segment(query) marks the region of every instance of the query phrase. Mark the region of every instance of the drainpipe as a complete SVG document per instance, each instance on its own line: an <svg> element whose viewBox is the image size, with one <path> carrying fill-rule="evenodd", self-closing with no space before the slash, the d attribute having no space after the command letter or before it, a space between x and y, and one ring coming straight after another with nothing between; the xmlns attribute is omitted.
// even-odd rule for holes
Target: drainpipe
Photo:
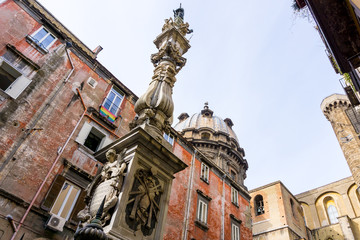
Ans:
<svg viewBox="0 0 360 240"><path fill-rule="evenodd" d="M193 183L193 178L195 167L195 159L197 151L195 148L193 153L191 163L191 167L189 179L188 189L187 193L187 197L186 204L187 202L185 213L184 222L183 235L182 233L183 238L181 239L186 240L187 240L188 232L189 219L191 202Z"/></svg>
<svg viewBox="0 0 360 240"><path fill-rule="evenodd" d="M224 240L225 238L225 231L224 227L225 215L225 184L226 174L224 174L222 178L222 189L221 206L221 240Z"/></svg>
<svg viewBox="0 0 360 240"><path fill-rule="evenodd" d="M81 121L85 115L87 110L87 108L85 108L85 109L76 125L70 135L61 149L58 153L58 156L57 156L48 172L43 181L32 200L26 211L15 230L12 236L11 240L14 240L21 227L30 211L40 193L42 189L56 165L58 161L66 146L70 140ZM69 54L68 49L66 49L66 52L70 62L72 69L71 71L63 82L62 84L52 97L32 124L30 129L32 129L40 119L44 113L48 108L57 95L63 87L68 81L68 80L74 71L74 67L71 58ZM12 156L8 157L8 159L6 160L11 159L11 158L15 153L16 151L21 145L29 134L22 138L22 139L21 143L16 146L12 152ZM70 46L70 44L66 42L66 48ZM6 163L6 161L1 168L0 171L2 170Z"/></svg>
<svg viewBox="0 0 360 240"><path fill-rule="evenodd" d="M31 133L33 131L31 131L42 117L51 104L57 96L61 90L68 81L68 80L73 73L74 69L73 63L68 51L69 51L68 48L71 47L71 43L66 42L66 53L70 62L72 68L70 72L66 78L59 87L54 94L46 104L38 115L35 119L30 125L28 129L30 131L26 131L18 142L0 167L0 173L10 161L13 157L17 151Z"/></svg>
<svg viewBox="0 0 360 240"><path fill-rule="evenodd" d="M73 130L69 136L65 143L61 149L58 153L58 156L57 156L48 172L41 185L37 191L30 204L21 220L18 225L15 232L14 232L12 237L11 240L15 240L14 239L17 233L21 227L25 220L32 207L34 204L42 189L45 184L50 176L62 154L65 148L75 132L80 123L84 117L87 110L86 107L85 109L77 123Z"/></svg>

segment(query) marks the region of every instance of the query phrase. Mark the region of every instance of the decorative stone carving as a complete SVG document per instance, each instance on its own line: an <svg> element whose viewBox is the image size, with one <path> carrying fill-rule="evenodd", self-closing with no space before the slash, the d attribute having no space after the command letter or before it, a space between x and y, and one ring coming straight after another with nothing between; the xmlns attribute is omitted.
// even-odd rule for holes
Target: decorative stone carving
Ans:
<svg viewBox="0 0 360 240"><path fill-rule="evenodd" d="M175 75L182 69L186 62L186 58L182 57L190 47L189 42L185 37L186 33L192 32L188 29L189 24L183 22L184 11L181 7L174 11L174 22L172 18L167 19L162 29L162 33L156 38L154 42L159 51L156 53L151 55L151 62L155 65L154 74L151 82L147 90L138 100L135 105L135 112L137 113L137 117L129 125L131 129L135 128L137 126L142 126L144 129L146 125L154 127L153 131L156 135L161 137L163 132L168 132L172 123L172 121L174 106L172 98L172 90L176 81Z"/></svg>
<svg viewBox="0 0 360 240"><path fill-rule="evenodd" d="M163 187L159 181L155 176L155 173L153 169L150 170L138 169L135 175L135 180L132 187L127 204L126 209L126 222L131 229L135 232L141 230L142 234L145 236L151 235L157 221L157 216L160 209L159 205L160 203L160 198L163 191Z"/></svg>
<svg viewBox="0 0 360 240"><path fill-rule="evenodd" d="M101 173L90 183L86 189L87 195L85 200L87 204L85 208L78 213L78 218L83 222L89 222L94 219L104 197L106 196L102 215L100 220L101 220L104 226L107 222L111 217L112 212L111 211L116 204L118 200L118 196L121 190L123 180L125 173L124 173L127 165L124 160L124 156L127 149L125 149L118 155L114 149L111 149L106 152L106 157L108 161L103 167Z"/></svg>

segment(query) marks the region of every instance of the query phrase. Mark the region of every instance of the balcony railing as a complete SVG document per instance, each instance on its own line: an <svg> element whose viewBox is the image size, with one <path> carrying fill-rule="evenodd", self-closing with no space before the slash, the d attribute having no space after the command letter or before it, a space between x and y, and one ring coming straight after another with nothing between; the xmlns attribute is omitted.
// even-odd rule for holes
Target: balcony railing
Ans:
<svg viewBox="0 0 360 240"><path fill-rule="evenodd" d="M356 106L360 105L360 102L357 96L357 95L354 90L352 84L351 86L351 81L346 81L345 77L341 79L340 78L340 83L344 89L345 92L348 97L349 101L351 102L352 106Z"/></svg>

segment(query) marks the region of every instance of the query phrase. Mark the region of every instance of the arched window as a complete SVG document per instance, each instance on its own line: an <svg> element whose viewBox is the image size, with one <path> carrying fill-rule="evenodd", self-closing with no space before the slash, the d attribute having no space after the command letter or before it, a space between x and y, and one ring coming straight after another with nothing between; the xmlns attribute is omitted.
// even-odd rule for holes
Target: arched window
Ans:
<svg viewBox="0 0 360 240"><path fill-rule="evenodd" d="M338 218L337 220L338 214L336 207L333 205L329 205L327 209L328 216L331 224L339 223L338 222Z"/></svg>
<svg viewBox="0 0 360 240"><path fill-rule="evenodd" d="M261 215L265 213L264 208L263 198L262 195L257 195L254 200L255 210L255 212L256 216Z"/></svg>
<svg viewBox="0 0 360 240"><path fill-rule="evenodd" d="M330 224L334 224L338 223L338 219L336 218L340 215L338 215L338 211L336 207L336 205L333 199L334 198L328 197L327 196L324 200L325 209L326 209L328 217Z"/></svg>

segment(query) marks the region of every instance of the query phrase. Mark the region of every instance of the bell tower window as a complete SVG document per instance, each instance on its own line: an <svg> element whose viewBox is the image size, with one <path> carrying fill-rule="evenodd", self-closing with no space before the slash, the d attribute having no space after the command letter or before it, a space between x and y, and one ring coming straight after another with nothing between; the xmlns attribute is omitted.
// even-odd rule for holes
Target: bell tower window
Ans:
<svg viewBox="0 0 360 240"><path fill-rule="evenodd" d="M255 204L255 212L256 216L257 216L261 215L265 213L264 208L263 198L262 195L257 195L255 198L254 202Z"/></svg>

